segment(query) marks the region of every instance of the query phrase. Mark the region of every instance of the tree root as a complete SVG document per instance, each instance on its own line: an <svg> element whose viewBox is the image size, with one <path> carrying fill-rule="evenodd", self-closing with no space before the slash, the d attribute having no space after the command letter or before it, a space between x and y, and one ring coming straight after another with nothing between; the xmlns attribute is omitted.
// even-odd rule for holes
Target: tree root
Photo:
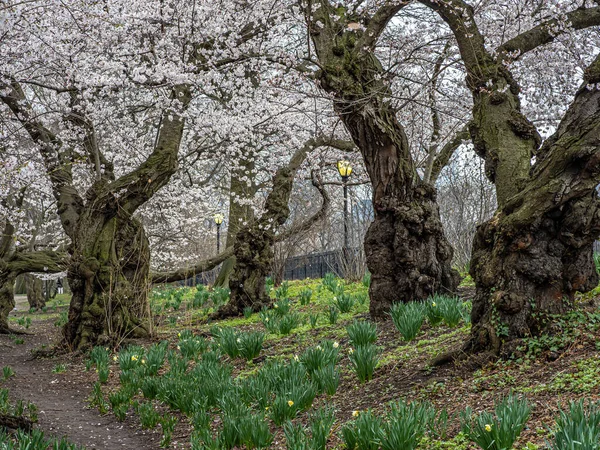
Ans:
<svg viewBox="0 0 600 450"><path fill-rule="evenodd" d="M27 432L31 431L33 426L33 422L29 419L25 417L0 414L0 428L21 429Z"/></svg>
<svg viewBox="0 0 600 450"><path fill-rule="evenodd" d="M32 336L33 334L34 333L24 332L26 331L16 330L9 327L1 326L0 327L0 334L4 334L11 335L11 334L18 335L25 335Z"/></svg>
<svg viewBox="0 0 600 450"><path fill-rule="evenodd" d="M471 365L475 368L479 368L490 362L498 359L499 357L497 353L492 351L486 351L481 353L477 353L468 345L464 345L460 347L452 349L437 356L429 362L429 366L434 367L439 367L451 364L462 363L466 363L467 365Z"/></svg>
<svg viewBox="0 0 600 450"><path fill-rule="evenodd" d="M243 315L243 306L245 305L239 306L230 302L218 308L219 309L208 316L208 320L212 321L215 320L221 320L232 317L237 317ZM266 302L262 302L251 305L253 309L253 312L258 312L264 307L270 307L272 302L271 300Z"/></svg>

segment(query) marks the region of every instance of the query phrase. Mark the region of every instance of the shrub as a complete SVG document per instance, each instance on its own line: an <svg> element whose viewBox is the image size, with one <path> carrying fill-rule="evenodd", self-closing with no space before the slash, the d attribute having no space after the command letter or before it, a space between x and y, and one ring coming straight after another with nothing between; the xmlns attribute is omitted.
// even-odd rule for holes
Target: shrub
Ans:
<svg viewBox="0 0 600 450"><path fill-rule="evenodd" d="M299 358L309 375L326 366L330 365L335 366L339 360L339 344L336 343L329 340L325 340L315 347L310 347L305 350Z"/></svg>
<svg viewBox="0 0 600 450"><path fill-rule="evenodd" d="M333 396L336 392L339 385L340 379L340 372L336 369L334 365L328 365L318 369L313 372L312 378L315 382L320 393L325 393L328 395Z"/></svg>
<svg viewBox="0 0 600 450"><path fill-rule="evenodd" d="M238 340L239 352L240 356L248 361L253 359L257 357L262 349L263 342L265 338L265 334L260 332L248 332L246 333L240 333Z"/></svg>
<svg viewBox="0 0 600 450"><path fill-rule="evenodd" d="M151 400L157 397L159 381L155 378L149 377L145 377L142 381L140 386L143 396L147 399Z"/></svg>
<svg viewBox="0 0 600 450"><path fill-rule="evenodd" d="M248 307L244 307L243 312L244 317L248 319L249 318L251 317L254 311L252 307L250 306L246 306Z"/></svg>
<svg viewBox="0 0 600 450"><path fill-rule="evenodd" d="M210 297L210 294L203 285L197 285L196 289L197 289L194 295L192 302L192 308L202 308L206 304Z"/></svg>
<svg viewBox="0 0 600 450"><path fill-rule="evenodd" d="M369 288L371 283L371 276L370 272L366 272L363 277L362 279L362 283L365 287Z"/></svg>
<svg viewBox="0 0 600 450"><path fill-rule="evenodd" d="M107 383L109 377L110 371L108 365L101 365L97 367L98 378L100 383L103 384Z"/></svg>
<svg viewBox="0 0 600 450"><path fill-rule="evenodd" d="M284 425L284 433L286 440L286 450L308 450L308 445L305 431L301 424L294 424L290 421L287 421Z"/></svg>
<svg viewBox="0 0 600 450"><path fill-rule="evenodd" d="M328 322L332 325L336 324L339 317L339 310L336 306L332 305L330 305L327 311L326 315Z"/></svg>
<svg viewBox="0 0 600 450"><path fill-rule="evenodd" d="M413 340L417 335L422 325L425 314L423 304L418 302L412 302L404 304L400 303L393 304L390 313L394 324L401 334L404 340L409 341Z"/></svg>
<svg viewBox="0 0 600 450"><path fill-rule="evenodd" d="M283 317L289 313L291 308L291 304L288 298L287 297L283 297L273 304L273 310L279 317Z"/></svg>
<svg viewBox="0 0 600 450"><path fill-rule="evenodd" d="M222 328L218 337L218 341L222 350L231 358L238 358L239 354L238 335L234 329L230 327Z"/></svg>
<svg viewBox="0 0 600 450"><path fill-rule="evenodd" d="M279 319L277 315L271 310L263 309L260 313L260 317L263 324L268 331L273 334L277 334L279 329Z"/></svg>
<svg viewBox="0 0 600 450"><path fill-rule="evenodd" d="M147 353L146 362L146 375L156 375L162 366L163 366L167 350L168 342L163 340L161 343L150 346Z"/></svg>
<svg viewBox="0 0 600 450"><path fill-rule="evenodd" d="M167 449L170 445L174 429L177 422L177 418L171 415L166 415L160 418L160 423L163 431L163 435L160 442L160 446Z"/></svg>
<svg viewBox="0 0 600 450"><path fill-rule="evenodd" d="M462 430L465 435L483 449L490 450L502 450L511 449L514 443L523 429L531 411L531 409L526 399L517 397L511 394L495 406L495 416L489 412L483 412L475 417L469 407L462 416Z"/></svg>
<svg viewBox="0 0 600 450"><path fill-rule="evenodd" d="M108 411L109 405L106 401L102 392L101 386L99 382L96 382L93 387L92 394L89 400L91 406L93 407L96 406L101 414L106 414Z"/></svg>
<svg viewBox="0 0 600 450"><path fill-rule="evenodd" d="M430 405L417 402L408 403L402 400L391 404L385 420L381 428L381 448L384 450L395 450L399 449L408 450L414 450L417 446L424 435L430 423L435 416L435 411Z"/></svg>
<svg viewBox="0 0 600 450"><path fill-rule="evenodd" d="M312 290L307 288L300 292L299 298L301 306L302 305L308 305L310 302L313 294Z"/></svg>
<svg viewBox="0 0 600 450"><path fill-rule="evenodd" d="M301 315L295 312L287 314L279 319L278 324L278 330L279 334L284 335L288 335L293 329L298 327L301 323Z"/></svg>
<svg viewBox="0 0 600 450"><path fill-rule="evenodd" d="M266 277L265 282L265 289L267 294L271 293L270 292L274 287L274 281L272 277Z"/></svg>
<svg viewBox="0 0 600 450"><path fill-rule="evenodd" d="M91 365L96 365L96 367L101 366L99 365L104 365L108 366L109 362L109 354L108 350L104 347L100 346L95 346L90 352L89 356Z"/></svg>
<svg viewBox="0 0 600 450"><path fill-rule="evenodd" d="M444 321L448 326L452 327L456 327L459 323L462 317L462 302L459 298L455 297L442 296L438 296L441 313Z"/></svg>
<svg viewBox="0 0 600 450"><path fill-rule="evenodd" d="M441 323L444 318L443 318L439 296L435 295L429 297L425 302L425 313L429 322L431 326L435 326Z"/></svg>
<svg viewBox="0 0 600 450"><path fill-rule="evenodd" d="M127 371L132 370L139 366L140 362L143 357L144 353L144 348L137 346L130 346L120 351L118 358L119 366L122 371Z"/></svg>
<svg viewBox="0 0 600 450"><path fill-rule="evenodd" d="M379 360L378 350L375 346L371 344L358 346L354 349L350 349L351 352L349 356L353 368L358 377L359 381L363 383L372 379L373 373Z"/></svg>
<svg viewBox="0 0 600 450"><path fill-rule="evenodd" d="M283 299L287 299L289 295L289 285L288 281L284 281L276 290L275 288L275 297L279 300Z"/></svg>
<svg viewBox="0 0 600 450"><path fill-rule="evenodd" d="M600 446L600 409L598 403L589 403L585 405L583 400L570 403L570 407L568 412L560 410L560 415L557 421L557 429L554 435L554 439L550 446L552 450L597 450Z"/></svg>
<svg viewBox="0 0 600 450"><path fill-rule="evenodd" d="M4 380L7 380L12 377L15 376L15 373L11 366L4 366L2 371Z"/></svg>
<svg viewBox="0 0 600 450"><path fill-rule="evenodd" d="M204 338L200 336L196 336L188 339L183 340L179 342L178 347L183 357L188 360L195 360L203 353L207 350L208 344ZM164 359L164 352L163 354L163 361ZM148 361L150 358L148 355ZM166 345L165 350L166 352Z"/></svg>
<svg viewBox="0 0 600 450"><path fill-rule="evenodd" d="M367 292L358 292L355 297L359 304L364 306L369 297Z"/></svg>
<svg viewBox="0 0 600 450"><path fill-rule="evenodd" d="M142 428L149 429L155 428L159 424L160 416L156 410L151 402L143 402L138 404L137 408L137 412L139 416Z"/></svg>
<svg viewBox="0 0 600 450"><path fill-rule="evenodd" d="M333 298L335 305L337 306L341 313L349 313L354 305L355 301L354 297L353 297L348 294L344 293L338 293L338 295Z"/></svg>
<svg viewBox="0 0 600 450"><path fill-rule="evenodd" d="M322 284L324 286L334 294L338 292L340 284L338 278L332 273L328 273L323 277Z"/></svg>
<svg viewBox="0 0 600 450"><path fill-rule="evenodd" d="M325 450L327 441L331 432L331 428L335 420L333 407L322 407L311 414L310 419L311 436L310 445L310 450Z"/></svg>
<svg viewBox="0 0 600 450"><path fill-rule="evenodd" d="M373 344L377 339L377 327L374 323L367 321L355 321L346 327L352 345L357 346L368 344Z"/></svg>
<svg viewBox="0 0 600 450"><path fill-rule="evenodd" d="M373 414L370 409L364 412L354 411L353 414L356 418L354 422L346 424L341 431L343 442L348 450L378 450L380 446L380 441L382 422L380 418Z"/></svg>
<svg viewBox="0 0 600 450"><path fill-rule="evenodd" d="M212 292L210 294L210 298L216 308L228 302L230 293L228 288L220 287L214 287Z"/></svg>

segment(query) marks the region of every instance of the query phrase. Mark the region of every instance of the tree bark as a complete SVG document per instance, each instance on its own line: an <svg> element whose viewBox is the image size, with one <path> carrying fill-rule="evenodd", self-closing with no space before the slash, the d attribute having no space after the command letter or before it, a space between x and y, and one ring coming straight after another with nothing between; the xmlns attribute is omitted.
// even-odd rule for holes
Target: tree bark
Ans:
<svg viewBox="0 0 600 450"><path fill-rule="evenodd" d="M598 285L598 277L593 260L593 243L600 235L600 201L596 189L600 176L600 89L587 87L600 81L600 55L586 73L585 80L555 134L547 140L540 150L529 181L523 192L513 197L491 220L478 227L474 242L471 270L477 287L472 316L473 323L472 337L467 347L474 351L491 350L495 352L509 352L513 346L505 344L520 338L545 332L544 326L549 315L562 314L572 308L576 292L586 292Z"/></svg>
<svg viewBox="0 0 600 450"><path fill-rule="evenodd" d="M66 118L84 130L83 148L89 153L90 161L104 161L105 170L98 173L95 162L91 167L95 175L95 181L82 198L73 184L69 149L63 147L61 141L36 116L19 83L13 80L9 85L0 84L1 92L0 99L11 109L40 150L57 202L59 215L64 230L71 240L68 280L72 293L68 322L63 330L66 345L73 350L86 348L104 339L118 341L125 337L146 335L151 331L147 291L149 284L149 245L141 223L133 217L134 212L167 183L178 167L178 154L185 121L183 114L192 98L188 85L174 85L171 90L172 103L161 119L155 146L145 161L132 171L116 179L111 164L107 162L93 137L93 126L85 117L84 110Z"/></svg>
<svg viewBox="0 0 600 450"><path fill-rule="evenodd" d="M16 276L13 272L6 270L0 270L0 334L10 334L11 332L8 322L8 316L15 306L14 293L14 284Z"/></svg>
<svg viewBox="0 0 600 450"><path fill-rule="evenodd" d="M483 37L478 29L473 9L462 0L439 2L419 0L440 13L455 35L467 72L467 84L472 92L474 101L473 116L470 130L476 152L486 161L486 175L497 187L498 208L493 218L478 227L474 240L470 271L476 283L476 295L473 301L471 337L465 348L473 352L510 353L520 338L543 333L551 315L564 313L572 307L575 293L589 291L599 282L592 258L592 243L600 234L599 204L596 188L600 178L600 93L594 85L600 81L600 57L586 70L583 84L555 133L540 148L540 138L534 126L520 111L519 87L509 70L511 60L554 39L556 34L552 29L554 19L525 32L499 47L495 56L486 50ZM566 13L575 29L600 24L600 7ZM531 160L535 154L537 160L532 167Z"/></svg>
<svg viewBox="0 0 600 450"><path fill-rule="evenodd" d="M236 162L237 167L232 171L230 185L230 194L226 247L231 247L235 244L238 232L242 229L244 222L249 223L253 222L254 218L254 212L252 206L248 204L243 204L239 199L253 199L257 191L257 186L253 181L249 187L246 182L241 180L241 177L246 177L255 172L255 165L252 150L248 150L251 157L245 156ZM221 287L228 286L230 277L234 270L236 263L236 259L233 255L222 263L222 265L214 285ZM254 175L249 176L254 180Z"/></svg>
<svg viewBox="0 0 600 450"><path fill-rule="evenodd" d="M290 213L288 204L291 194L296 173L309 152L319 146L340 144L321 138L309 140L302 148L298 149L291 159L288 165L279 169L273 179L273 187L266 200L265 211L261 217L241 229L237 234L234 249L236 263L229 282L230 292L230 301L211 316L213 320L242 314L245 307L251 307L253 311L258 311L264 306L271 305L271 300L265 290L265 281L274 261L274 245L276 241L284 239L289 234L285 233L277 235L278 228L286 222ZM328 195L323 187L313 175L313 184L319 191L323 199L323 203L319 211L300 225L294 228L292 232L297 233L305 230L323 218L330 202Z"/></svg>
<svg viewBox="0 0 600 450"><path fill-rule="evenodd" d="M31 309L38 310L44 307L46 303L45 301L45 297L43 294L43 284L42 280L30 274L24 274L28 302Z"/></svg>
<svg viewBox="0 0 600 450"><path fill-rule="evenodd" d="M370 291L370 312L373 317L383 317L393 302L419 300L438 291L453 292L458 284L458 274L451 266L453 251L444 235L436 202L435 187L421 180L417 174L403 126L396 120L396 112L390 103L391 91L385 80L385 71L374 53L375 44L385 25L404 4L383 6L370 18L348 14L344 7L334 7L327 1L321 1L319 7L305 10L310 33L320 63L319 80L321 87L334 96L334 107L362 154L373 188L374 220L365 236L365 251L368 268L372 275ZM360 27L362 20L367 24L364 30Z"/></svg>
<svg viewBox="0 0 600 450"><path fill-rule="evenodd" d="M142 337L151 334L151 325L147 295L149 283L149 272L150 256L149 243L142 226L137 220L129 218L94 216L81 225L80 234L72 254L67 278L72 292L68 322L63 330L66 342L75 349L84 348L99 342L103 343L128 337Z"/></svg>

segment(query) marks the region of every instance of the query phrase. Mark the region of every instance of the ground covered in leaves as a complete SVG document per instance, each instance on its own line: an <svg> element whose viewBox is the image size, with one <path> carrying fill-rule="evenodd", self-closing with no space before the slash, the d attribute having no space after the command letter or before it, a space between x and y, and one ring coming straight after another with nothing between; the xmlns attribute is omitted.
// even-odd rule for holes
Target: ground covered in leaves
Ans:
<svg viewBox="0 0 600 450"><path fill-rule="evenodd" d="M470 407L472 414L490 410L510 393L526 399L532 410L515 448L545 448L552 440L560 408L566 409L570 400L599 398L600 378L599 338L600 314L594 306L593 294L581 300L574 312L554 323L552 336L526 340L512 359L479 366L469 361L441 367L431 367L433 358L461 345L469 333L468 302L471 290L465 286L453 319L435 319L436 299L430 300L422 325L411 340L410 323L401 322L404 309L392 320L370 324L368 314L368 282L348 283L329 277L323 280L303 280L270 289L275 304L269 310L211 324L206 317L228 298L225 290L165 287L154 289L151 305L156 325L156 337L148 341L124 341L114 348L97 348L88 355L33 357L32 351L48 350L57 339L65 319L66 299L61 297L42 312L15 311L11 316L12 326L31 334L0 337L0 367L5 378L0 387L7 389L12 402L22 399L37 405L38 426L48 435L67 436L71 442L93 448L271 448L276 449L343 448L364 417L380 417L383 429L393 417L390 401L399 409L418 403L426 409L401 411L432 416L418 449L458 449L479 448L461 432L461 416Z"/></svg>

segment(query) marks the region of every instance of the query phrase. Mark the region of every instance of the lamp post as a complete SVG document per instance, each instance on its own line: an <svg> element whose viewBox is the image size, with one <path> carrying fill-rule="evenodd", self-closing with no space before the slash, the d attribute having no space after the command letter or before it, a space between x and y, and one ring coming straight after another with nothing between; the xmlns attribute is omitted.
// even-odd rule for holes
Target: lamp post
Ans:
<svg viewBox="0 0 600 450"><path fill-rule="evenodd" d="M223 223L224 217L222 214L219 213L214 215L214 222L216 223L217 229L217 255L220 251L220 232L221 224Z"/></svg>
<svg viewBox="0 0 600 450"><path fill-rule="evenodd" d="M337 168L340 175L342 179L344 200L343 215L344 227L344 253L347 253L349 245L348 238L348 203L347 186L347 182L352 172L352 167L348 161L344 160L340 160L337 164Z"/></svg>

